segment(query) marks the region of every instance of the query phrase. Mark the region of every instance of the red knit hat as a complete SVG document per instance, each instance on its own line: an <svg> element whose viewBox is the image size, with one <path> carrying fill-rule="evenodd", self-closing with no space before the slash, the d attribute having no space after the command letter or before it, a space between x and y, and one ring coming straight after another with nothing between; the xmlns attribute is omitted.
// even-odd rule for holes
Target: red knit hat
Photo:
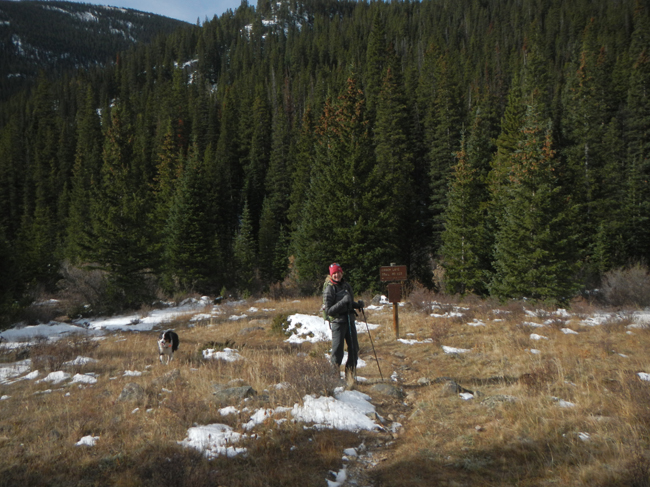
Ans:
<svg viewBox="0 0 650 487"><path fill-rule="evenodd" d="M330 276L333 276L334 273L339 272L343 272L343 270L341 266L337 263L332 263L329 267L329 272Z"/></svg>

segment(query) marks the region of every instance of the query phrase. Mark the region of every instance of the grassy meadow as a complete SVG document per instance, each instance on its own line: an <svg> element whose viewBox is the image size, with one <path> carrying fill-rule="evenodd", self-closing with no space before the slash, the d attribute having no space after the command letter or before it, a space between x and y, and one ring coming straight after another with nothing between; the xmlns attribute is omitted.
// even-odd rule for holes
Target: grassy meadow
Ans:
<svg viewBox="0 0 650 487"><path fill-rule="evenodd" d="M27 349L4 350L0 360L6 364L30 357L40 377L0 386L0 486L326 486L343 464L343 450L353 447L364 453L348 460L348 479L340 485L377 486L560 486L650 486L650 383L641 379L638 372L650 372L650 332L643 328L627 328L633 321L632 310L623 311L596 327L579 324L600 310L581 302L573 303L567 316L517 302L501 305L472 298L461 302L421 291L412 293L399 312L399 337L425 343L397 342L391 306L365 311L369 322L381 326L371 333L383 377L401 389L402 397L378 394L372 387L382 380L367 332L359 333L360 356L368 365L359 369L356 389L370 395L377 411L377 422L401 424L401 428L376 432L352 432L306 428L303 423L269 421L253 429L241 445L249 449L246 455L208 460L198 451L178 445L193 425L224 423L239 431L257 408L291 407L307 394L330 395L337 384L328 371L328 343L288 344L282 330L283 317L295 313L316 314L321 304L318 298L266 302L262 307L251 301L233 306L221 305L225 312L204 321L190 322L191 314L164 327L176 329L182 343L170 366L159 364L156 340L160 330L111 334L100 340L72 337L53 342L44 340ZM224 404L214 398L215 384L249 384L258 394L243 403ZM71 373L94 373L98 381L94 384L59 385L37 381L48 373L62 370ZM235 348L244 361L203 360L203 349ZM125 385L133 382L143 387L144 395L134 402L118 399ZM98 360L84 365L64 366L78 355ZM86 435L100 437L93 447L74 445ZM228 319L252 307L265 308L241 320ZM223 417L219 410L229 404L237 407L240 413ZM469 350L465 353L445 353L443 346ZM450 384L474 396L465 400ZM140 376L128 375L128 371L142 371Z"/></svg>

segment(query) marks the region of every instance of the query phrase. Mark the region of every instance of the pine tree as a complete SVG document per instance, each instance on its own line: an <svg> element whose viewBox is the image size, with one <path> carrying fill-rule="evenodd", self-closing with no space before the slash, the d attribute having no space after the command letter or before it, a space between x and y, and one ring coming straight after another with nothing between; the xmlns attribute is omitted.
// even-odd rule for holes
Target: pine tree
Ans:
<svg viewBox="0 0 650 487"><path fill-rule="evenodd" d="M384 27L384 23L379 14L376 12L368 38L368 47L366 52L364 82L364 91L366 95L368 110L373 120L378 96L381 89L386 66L386 61L388 52Z"/></svg>
<svg viewBox="0 0 650 487"><path fill-rule="evenodd" d="M628 198L626 206L629 213L628 224L628 253L633 260L647 260L650 256L650 95L650 52L647 45L650 40L650 20L646 9L639 4L635 12L635 28L630 49L630 57L633 63L630 76L627 106L628 118L628 177L627 190Z"/></svg>
<svg viewBox="0 0 650 487"><path fill-rule="evenodd" d="M383 210L386 214L385 238L400 250L392 257L409 266L414 247L418 242L410 238L404 238L405 235L413 235L416 230L416 218L418 214L417 200L410 197L414 191L414 155L410 136L410 123L403 85L399 70L392 65L386 71L376 106L376 120L374 132L377 184L375 191L380 191L390 198L390 204Z"/></svg>
<svg viewBox="0 0 650 487"><path fill-rule="evenodd" d="M471 149L467 149L464 134L461 139L461 149L457 155L458 162L455 167L449 193L442 242L441 254L445 271L445 284L448 292L464 294L469 293L482 294L486 292L489 279L489 238L487 231L485 214L486 206L485 175L481 173L481 165L474 166L471 161L478 162L476 155L467 152L476 152L476 148L472 145L477 139L469 141Z"/></svg>
<svg viewBox="0 0 650 487"><path fill-rule="evenodd" d="M291 173L291 186L290 200L288 212L288 219L290 223L290 227L294 232L300 226L304 205L306 195L308 194L315 152L314 135L314 123L311 109L307 108L303 117L297 142L295 152L295 161Z"/></svg>
<svg viewBox="0 0 650 487"><path fill-rule="evenodd" d="M17 117L12 117L0 130L0 226L5 227L5 237L13 242L19 229L22 211L21 195L24 178L24 151Z"/></svg>
<svg viewBox="0 0 650 487"><path fill-rule="evenodd" d="M245 176L244 185L244 192L254 224L254 234L257 235L257 227L261 213L264 196L266 175L268 168L271 149L271 120L266 95L262 87L258 85L252 109L252 130L249 155L247 164L244 169Z"/></svg>
<svg viewBox="0 0 650 487"><path fill-rule="evenodd" d="M319 282L328 262L339 261L347 270L346 274L358 291L372 288L377 280L377 269L395 255L396 249L391 237L387 237L387 229L394 225L389 206L393 199L383 191L382 171L374 164L371 141L365 116L365 104L363 94L357 87L356 79L352 75L348 80L347 88L334 105L327 101L317 128L317 140L312 179L300 225L295 234L296 266L300 279L306 282Z"/></svg>
<svg viewBox="0 0 650 487"><path fill-rule="evenodd" d="M500 298L528 298L565 302L571 298L576 288L575 276L577 257L574 253L574 236L571 232L572 202L560 195L561 188L557 179L555 151L552 147L551 127L549 123L544 126L534 105L529 106L518 149L511 157L511 172L508 185L503 192L504 201L503 211L499 216L495 242L494 263L495 273L490 286L490 293Z"/></svg>
<svg viewBox="0 0 650 487"><path fill-rule="evenodd" d="M451 169L456 163L454 156L458 151L462 118L455 65L452 61L449 53L440 53L436 50L432 50L429 55L430 70L433 74L434 85L429 111L425 120L426 138L429 148L428 159L430 164L429 169L429 174L431 185L431 209L433 221L433 248L437 250L441 243L440 237L442 232L443 214L447 205L447 197L449 180ZM424 79L426 84L432 81Z"/></svg>
<svg viewBox="0 0 650 487"><path fill-rule="evenodd" d="M287 166L290 161L290 135L286 117L283 108L279 107L276 111L273 121L273 136L269 167L266 177L265 186L265 192L266 196L263 203L259 227L259 262L261 278L268 280L281 280L287 272L287 266L279 269L275 267L278 261L276 256L277 246L281 228L286 227L288 223L289 191L289 170ZM278 279L274 276L280 276Z"/></svg>
<svg viewBox="0 0 650 487"><path fill-rule="evenodd" d="M226 93L222 105L222 111L219 138L215 152L215 160L219 167L218 171L223 182L219 189L223 213L227 218L225 226L219 233L234 236L239 226L238 216L241 211L241 205L244 174L239 155L240 151L238 129L239 122L237 105L235 99L235 92L229 88ZM228 256L224 248L224 257Z"/></svg>
<svg viewBox="0 0 650 487"><path fill-rule="evenodd" d="M4 276L0 283L0 326L4 326L9 324L20 307L20 303L23 293L23 277L21 274L21 269L16 260L16 253L12 247L11 243L7 240L3 225L0 223L0 266L3 270Z"/></svg>
<svg viewBox="0 0 650 487"><path fill-rule="evenodd" d="M53 99L49 82L41 79L37 87L29 130L30 158L28 162L28 175L27 183L30 187L25 193L18 248L20 262L24 269L26 278L33 281L52 285L56 279L58 267L56 253L58 243L56 225L57 194L54 190L54 176L56 172L57 135L58 131Z"/></svg>
<svg viewBox="0 0 650 487"><path fill-rule="evenodd" d="M84 258L84 247L87 246L88 229L91 223L90 204L93 187L99 183L102 152L102 136L99 118L96 111L94 96L92 88L88 86L84 105L77 115L77 143L72 174L70 202L64 256L74 262Z"/></svg>
<svg viewBox="0 0 650 487"><path fill-rule="evenodd" d="M223 283L214 281L220 263L218 257L218 242L216 238L214 220L210 212L209 201L206 197L210 190L205 168L205 161L199 156L196 142L192 148L174 196L166 226L165 253L164 266L166 270L166 283L169 288L186 291L196 291L204 293L218 291Z"/></svg>
<svg viewBox="0 0 650 487"><path fill-rule="evenodd" d="M151 242L151 226L147 216L147 205L143 193L144 189L133 176L133 170L131 166L133 137L128 112L122 105L118 105L111 113L111 126L107 131L102 157L101 182L97 186L91 205L92 227L92 237L87 251L95 266L109 273L109 292L113 306L119 308L135 306L148 296L145 277L152 267Z"/></svg>
<svg viewBox="0 0 650 487"><path fill-rule="evenodd" d="M234 257L236 262L237 272L237 286L239 290L249 295L253 292L255 283L254 282L257 263L256 248L253 230L252 220L249 207L246 201L242 214L239 229L235 238L234 245Z"/></svg>

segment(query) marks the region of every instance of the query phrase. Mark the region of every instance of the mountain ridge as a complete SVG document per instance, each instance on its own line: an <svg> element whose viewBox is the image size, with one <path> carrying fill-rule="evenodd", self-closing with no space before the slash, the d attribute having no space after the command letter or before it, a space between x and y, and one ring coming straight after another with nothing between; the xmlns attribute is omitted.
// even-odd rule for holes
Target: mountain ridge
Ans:
<svg viewBox="0 0 650 487"><path fill-rule="evenodd" d="M138 43L149 43L156 35L170 33L179 28L192 25L186 22L132 9L59 1L17 1L0 0L0 48L2 52L0 59L0 99L6 99L36 78L40 70L57 76L65 72L83 67L103 65L118 53Z"/></svg>

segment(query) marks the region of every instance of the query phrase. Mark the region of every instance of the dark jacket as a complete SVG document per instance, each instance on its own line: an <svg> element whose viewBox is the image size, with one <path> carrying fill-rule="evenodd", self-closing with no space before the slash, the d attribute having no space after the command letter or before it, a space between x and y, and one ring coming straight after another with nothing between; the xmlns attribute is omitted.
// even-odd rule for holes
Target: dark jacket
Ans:
<svg viewBox="0 0 650 487"><path fill-rule="evenodd" d="M324 285L323 294L323 307L325 318L334 323L348 323L348 315L351 322L354 322L356 314L353 310L359 308L358 303L353 300L353 292L351 286L343 279L340 283L336 284L328 278Z"/></svg>

